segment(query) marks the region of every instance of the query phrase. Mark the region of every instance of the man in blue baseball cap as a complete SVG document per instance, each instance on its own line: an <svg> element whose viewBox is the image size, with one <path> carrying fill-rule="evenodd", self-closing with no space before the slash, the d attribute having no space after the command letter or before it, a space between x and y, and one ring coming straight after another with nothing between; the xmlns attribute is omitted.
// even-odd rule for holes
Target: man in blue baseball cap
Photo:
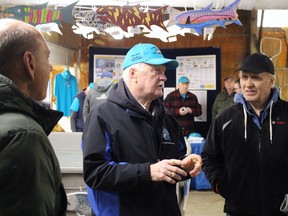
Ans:
<svg viewBox="0 0 288 216"><path fill-rule="evenodd" d="M168 94L163 103L165 107L169 110L171 114L175 117L182 128L183 135L187 137L189 136L189 134L196 131L194 117L198 117L198 116L202 115L202 107L200 103L199 105L198 99L196 95L188 91L190 81L188 77L184 76L181 76L178 81L178 89Z"/></svg>
<svg viewBox="0 0 288 216"><path fill-rule="evenodd" d="M88 186L93 189L96 201L93 210L96 215L118 216L153 215L180 216L181 214L177 200L176 189L176 183L200 174L202 161L199 155L191 154L186 156L186 145L179 126L175 119L164 107L160 99L163 94L164 83L167 79L165 72L166 68L176 69L179 63L173 59L168 59L164 57L158 47L152 44L136 44L129 50L125 57L123 64L123 78L110 90L107 101L91 112L87 119L83 135L84 179Z"/></svg>

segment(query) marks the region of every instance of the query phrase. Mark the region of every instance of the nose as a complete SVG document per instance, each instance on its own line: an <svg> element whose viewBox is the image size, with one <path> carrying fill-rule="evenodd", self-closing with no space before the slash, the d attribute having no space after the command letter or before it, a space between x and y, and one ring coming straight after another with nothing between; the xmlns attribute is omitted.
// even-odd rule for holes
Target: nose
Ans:
<svg viewBox="0 0 288 216"><path fill-rule="evenodd" d="M165 74L164 73L160 76L159 80L166 82L167 80L167 78Z"/></svg>
<svg viewBox="0 0 288 216"><path fill-rule="evenodd" d="M252 84L252 80L250 76L247 80L247 84L250 85Z"/></svg>
<svg viewBox="0 0 288 216"><path fill-rule="evenodd" d="M245 86L249 88L254 87L254 85L253 81L250 77L246 80L245 85Z"/></svg>

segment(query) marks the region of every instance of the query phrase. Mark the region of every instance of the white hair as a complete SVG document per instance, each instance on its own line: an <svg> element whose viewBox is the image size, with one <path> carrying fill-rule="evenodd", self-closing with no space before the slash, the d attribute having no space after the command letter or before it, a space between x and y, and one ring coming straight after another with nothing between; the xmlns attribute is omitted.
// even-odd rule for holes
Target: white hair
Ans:
<svg viewBox="0 0 288 216"><path fill-rule="evenodd" d="M126 81L127 83L129 76L129 71L131 67L131 66L127 67L123 72L122 77L125 83Z"/></svg>
<svg viewBox="0 0 288 216"><path fill-rule="evenodd" d="M124 82L128 83L130 79L129 72L131 68L133 68L137 70L137 69L141 70L140 69L142 65L142 64L146 64L144 63L139 63L132 65L126 68L123 72L122 77L124 81Z"/></svg>

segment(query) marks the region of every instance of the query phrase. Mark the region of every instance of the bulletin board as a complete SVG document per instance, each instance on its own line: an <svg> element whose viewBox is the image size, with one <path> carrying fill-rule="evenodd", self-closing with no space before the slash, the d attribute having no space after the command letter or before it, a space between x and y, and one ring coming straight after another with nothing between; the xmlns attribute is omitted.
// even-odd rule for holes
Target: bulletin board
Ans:
<svg viewBox="0 0 288 216"><path fill-rule="evenodd" d="M208 76L212 81L203 86L197 86L195 85L189 89L193 93L198 94L201 99L202 106L204 113L199 117L195 118L196 122L195 122L197 130L203 137L206 137L211 123L211 112L213 103L216 97L218 92L222 90L220 89L221 83L221 49L216 47L207 47L203 48L165 49L161 49L162 54L167 58L176 59L181 62L186 62L186 67L192 67L191 71L181 71L188 74L189 78L193 80L197 78L201 79ZM109 48L93 47L93 46L89 48L89 83L94 81L95 56L103 56L107 55L113 58L113 56L125 56L130 48ZM177 78L181 75L180 71L181 65L179 65L178 70L173 69L169 69L164 73L167 77L167 81L165 83L164 96L165 94L165 89L170 91L177 89ZM206 68L198 69L199 65L208 63L208 66ZM213 61L213 65L209 67L209 61ZM191 60L191 64L187 63ZM195 84L194 80L191 82ZM212 68L214 70L211 72ZM199 81L199 83L203 81Z"/></svg>
<svg viewBox="0 0 288 216"><path fill-rule="evenodd" d="M122 64L124 60L125 55L98 55L94 54L93 60L94 64L93 71L93 82L101 78L102 72L106 71L113 72L113 76L114 82L118 82L122 77L123 72L122 68Z"/></svg>
<svg viewBox="0 0 288 216"><path fill-rule="evenodd" d="M188 77L190 81L189 86L189 90L215 90L216 88L216 55L212 54L210 55L199 55L181 56L177 56L176 59L179 63L179 65L177 69L176 70L176 82L181 76L185 76Z"/></svg>

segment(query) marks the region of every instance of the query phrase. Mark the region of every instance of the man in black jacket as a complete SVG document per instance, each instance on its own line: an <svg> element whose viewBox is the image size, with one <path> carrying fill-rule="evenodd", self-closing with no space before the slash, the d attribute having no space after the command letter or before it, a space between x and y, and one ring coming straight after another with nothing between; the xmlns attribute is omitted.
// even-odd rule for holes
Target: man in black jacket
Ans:
<svg viewBox="0 0 288 216"><path fill-rule="evenodd" d="M186 156L186 145L180 128L175 119L164 107L159 98L163 93L164 83L167 79L164 73L166 68L175 69L178 65L177 61L164 58L159 48L152 44L138 44L129 50L126 55L122 66L124 70L123 77L109 92L107 101L91 112L85 124L83 135L84 179L88 186L92 188L95 202L91 204L95 215L116 216L181 216L180 210L178 205L175 186L177 182L200 173L202 161L199 155L193 154Z"/></svg>
<svg viewBox="0 0 288 216"><path fill-rule="evenodd" d="M60 167L56 156L47 136L61 117L63 113L45 108L39 105L36 101L42 101L46 96L46 91L49 77L52 67L49 62L49 49L42 35L32 26L24 22L10 19L1 19L0 22L0 137L0 216L21 216L25 215L50 216L64 216L67 208L67 198L61 180L61 176Z"/></svg>
<svg viewBox="0 0 288 216"><path fill-rule="evenodd" d="M288 195L288 176L287 172L288 168L288 103L279 98L279 92L273 86L275 81L274 68L272 61L266 56L260 53L256 53L244 58L240 73L240 79L242 94L236 94L235 99L236 104L219 114L211 125L202 154L203 162L203 169L208 179L213 186L215 192L218 193L225 198L225 203L224 212L231 216L282 216L286 215L279 210L286 193Z"/></svg>

